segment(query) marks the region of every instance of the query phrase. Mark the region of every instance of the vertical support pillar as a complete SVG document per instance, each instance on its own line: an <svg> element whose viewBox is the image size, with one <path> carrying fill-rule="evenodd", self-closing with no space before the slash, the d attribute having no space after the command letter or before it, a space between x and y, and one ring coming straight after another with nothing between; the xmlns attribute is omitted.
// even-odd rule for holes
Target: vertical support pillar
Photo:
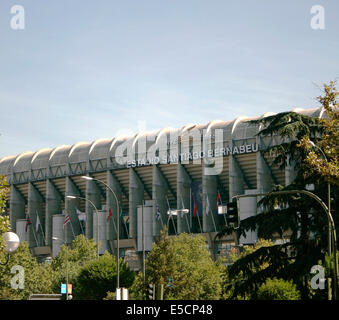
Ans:
<svg viewBox="0 0 339 320"><path fill-rule="evenodd" d="M296 172L295 168L295 164L294 161L291 161L291 164L288 156L287 163L287 164L285 168L285 186L286 186L292 183L296 177L297 172Z"/></svg>
<svg viewBox="0 0 339 320"><path fill-rule="evenodd" d="M101 208L101 197L100 190L98 186L96 181L92 180L86 180L86 198L93 202L97 209L100 210ZM86 217L86 237L89 238L94 238L93 221L93 219L97 219L95 210L89 201L86 201L85 205Z"/></svg>
<svg viewBox="0 0 339 320"><path fill-rule="evenodd" d="M257 176L257 188L258 192L262 192L263 193L272 191L272 188L274 184L273 180L271 176L271 172L266 163L261 152L257 152L256 154Z"/></svg>
<svg viewBox="0 0 339 320"><path fill-rule="evenodd" d="M107 218L109 214L109 209L111 209L113 216L109 220L107 224L107 239L112 241L117 239L116 226L117 219L117 215L120 215L121 211L121 207L120 206L122 202L122 192L121 187L119 182L112 174L108 169L107 174L107 183L109 187L113 190L116 195L118 199L119 209L120 212L117 212L117 207L116 200L114 196L111 191L107 187L106 194L106 202ZM119 221L119 237L121 237L124 226L120 218Z"/></svg>
<svg viewBox="0 0 339 320"><path fill-rule="evenodd" d="M190 199L191 185L191 179L184 168L183 168L182 164L177 164L177 208L185 209L191 209ZM191 217L193 213L191 211L183 217L181 213L177 216L177 224L178 233L189 232L191 228L190 221L191 223Z"/></svg>
<svg viewBox="0 0 339 320"><path fill-rule="evenodd" d="M231 200L233 196L237 195L244 194L244 181L242 173L240 169L235 160L233 155L230 155L229 158L229 199Z"/></svg>
<svg viewBox="0 0 339 320"><path fill-rule="evenodd" d="M39 247L44 245L44 241L43 234L46 233L42 229L45 223L45 219L44 215L42 211L42 206L43 200L40 194L33 185L32 183L28 183L28 213L30 217L31 224L28 229L28 239L29 247ZM37 223L39 217L40 227Z"/></svg>
<svg viewBox="0 0 339 320"><path fill-rule="evenodd" d="M215 232L218 230L217 219L215 214L216 210L217 188L217 175L205 175L205 168L203 165L202 170L202 177L203 199L203 232Z"/></svg>
<svg viewBox="0 0 339 320"><path fill-rule="evenodd" d="M80 234L81 232L80 224L79 220L77 216L76 209L80 207L79 205L80 203L80 199L70 199L66 198L68 196L80 196L78 189L69 177L66 177L66 183L65 200L65 215L69 214L70 222L66 224L64 231L65 231L65 242L68 244L72 242L76 236Z"/></svg>
<svg viewBox="0 0 339 320"><path fill-rule="evenodd" d="M47 245L51 246L52 244L53 217L53 215L62 213L62 198L58 191L50 180L51 179L47 179L46 182L46 197L45 228L46 232L45 233L46 241L46 245Z"/></svg>
<svg viewBox="0 0 339 320"><path fill-rule="evenodd" d="M153 165L152 170L153 180L152 187L153 209L152 215L153 235L157 237L160 233L160 230L166 225L167 219L167 214L168 206L167 202L168 186L167 182L162 173L156 165ZM161 214L159 215L157 214L157 205Z"/></svg>
<svg viewBox="0 0 339 320"><path fill-rule="evenodd" d="M136 239L137 237L137 207L142 204L142 202L144 198L144 187L138 176L136 174L132 168L130 168L129 171L129 212L130 228L129 235L130 233L130 238Z"/></svg>
<svg viewBox="0 0 339 320"><path fill-rule="evenodd" d="M15 232L16 232L16 221L19 219L24 219L26 218L25 211L25 200L24 198L14 185L11 185L10 190L11 194L10 199L10 222L11 230Z"/></svg>

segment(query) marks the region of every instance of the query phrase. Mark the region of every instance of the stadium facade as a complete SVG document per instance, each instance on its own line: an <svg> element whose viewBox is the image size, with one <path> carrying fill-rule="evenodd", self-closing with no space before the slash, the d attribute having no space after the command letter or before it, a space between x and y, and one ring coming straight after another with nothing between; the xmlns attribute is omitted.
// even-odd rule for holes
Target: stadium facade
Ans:
<svg viewBox="0 0 339 320"><path fill-rule="evenodd" d="M239 117L231 121L214 120L204 125L187 125L180 129L166 128L156 132L142 132L130 137L125 136L60 146L53 149L42 149L36 152L24 152L16 156L3 157L0 161L0 174L5 175L10 186L7 207L10 217L11 227L23 241L27 241L33 253L37 255L56 255L62 243L71 243L75 236L82 234L101 242L101 252L108 250L113 253L116 249L117 229L117 214L120 214L119 233L121 254L138 270L140 251L144 248L148 251L164 225L168 225L171 235L184 232L204 235L211 251L215 258L234 242L234 237L214 238L225 223L225 216L217 212L217 205L228 203L233 196L242 194L271 191L274 184L287 185L294 177L293 165L282 170L272 164L273 158L264 154L266 148L281 141L281 136L263 137L256 136L261 127L248 121L270 116L274 113L267 113L256 118ZM257 213L257 197L240 199L240 220ZM292 111L316 117L323 117L323 108L305 110L297 109ZM252 232L240 239L240 243L253 243L256 239L256 232ZM168 209L188 209L188 213L178 211L176 215L168 215ZM82 176L90 176L96 180L86 180ZM66 197L75 196L75 200Z"/></svg>

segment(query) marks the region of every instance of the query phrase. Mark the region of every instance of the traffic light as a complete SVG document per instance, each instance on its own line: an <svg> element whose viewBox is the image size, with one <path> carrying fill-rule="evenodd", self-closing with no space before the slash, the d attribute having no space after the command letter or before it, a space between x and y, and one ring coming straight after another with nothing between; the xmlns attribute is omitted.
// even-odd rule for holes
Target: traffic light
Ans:
<svg viewBox="0 0 339 320"><path fill-rule="evenodd" d="M238 227L239 223L239 216L238 211L237 202L230 202L226 204L227 208L226 217L228 223L234 225L234 227Z"/></svg>
<svg viewBox="0 0 339 320"><path fill-rule="evenodd" d="M155 300L155 285L153 284L149 284L148 287L148 298L151 300Z"/></svg>

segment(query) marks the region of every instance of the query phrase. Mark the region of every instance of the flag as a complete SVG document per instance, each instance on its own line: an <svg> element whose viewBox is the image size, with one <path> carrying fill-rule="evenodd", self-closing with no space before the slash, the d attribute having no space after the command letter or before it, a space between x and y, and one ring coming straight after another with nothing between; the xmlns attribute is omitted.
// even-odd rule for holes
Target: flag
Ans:
<svg viewBox="0 0 339 320"><path fill-rule="evenodd" d="M31 226L31 222L29 214L27 214L26 223L26 231L27 233L27 229L30 224Z"/></svg>
<svg viewBox="0 0 339 320"><path fill-rule="evenodd" d="M64 223L63 226L64 228L65 226L69 221L70 223L70 216L67 214L65 217Z"/></svg>
<svg viewBox="0 0 339 320"><path fill-rule="evenodd" d="M188 209L186 208L185 207L184 200L182 196L181 198L182 202L182 209ZM185 212L182 211L182 215L181 215L183 219Z"/></svg>
<svg viewBox="0 0 339 320"><path fill-rule="evenodd" d="M107 218L107 224L109 221L110 217L113 217L113 215L110 207L109 209L109 214Z"/></svg>
<svg viewBox="0 0 339 320"><path fill-rule="evenodd" d="M221 207L222 203L222 202L219 191L218 190L217 197L217 214L219 214L219 209L218 209L220 205Z"/></svg>
<svg viewBox="0 0 339 320"><path fill-rule="evenodd" d="M160 220L161 216L161 213L158 205L156 205L156 219L159 220Z"/></svg>
<svg viewBox="0 0 339 320"><path fill-rule="evenodd" d="M76 212L78 216L79 221L86 221L86 213L79 211L81 210L76 209Z"/></svg>
<svg viewBox="0 0 339 320"><path fill-rule="evenodd" d="M39 228L40 222L38 212L37 211L36 225L36 231L37 233Z"/></svg>
<svg viewBox="0 0 339 320"><path fill-rule="evenodd" d="M206 195L206 203L207 201L206 208L206 217L209 213L210 209L210 205L208 195Z"/></svg>
<svg viewBox="0 0 339 320"><path fill-rule="evenodd" d="M193 217L196 217L197 209L197 207L195 199L193 196L194 209L193 207Z"/></svg>

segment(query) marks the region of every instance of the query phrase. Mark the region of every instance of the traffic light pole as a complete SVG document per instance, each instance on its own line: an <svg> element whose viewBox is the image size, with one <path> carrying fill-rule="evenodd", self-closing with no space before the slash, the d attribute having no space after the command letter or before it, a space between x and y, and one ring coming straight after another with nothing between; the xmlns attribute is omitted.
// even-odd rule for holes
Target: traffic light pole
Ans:
<svg viewBox="0 0 339 320"><path fill-rule="evenodd" d="M327 216L328 220L329 230L329 234L332 234L333 247L334 269L334 290L333 295L335 300L337 299L338 279L338 269L337 252L337 248L336 231L334 221L329 208L326 205L318 196L313 193L309 191L303 190L286 190L284 191L277 191L266 193L249 194L243 195L237 195L232 197L232 201L234 198L237 199L248 197L267 196L269 195L290 194L305 194L311 197L317 201L321 206L324 210ZM328 242L329 254L331 251L331 241Z"/></svg>

